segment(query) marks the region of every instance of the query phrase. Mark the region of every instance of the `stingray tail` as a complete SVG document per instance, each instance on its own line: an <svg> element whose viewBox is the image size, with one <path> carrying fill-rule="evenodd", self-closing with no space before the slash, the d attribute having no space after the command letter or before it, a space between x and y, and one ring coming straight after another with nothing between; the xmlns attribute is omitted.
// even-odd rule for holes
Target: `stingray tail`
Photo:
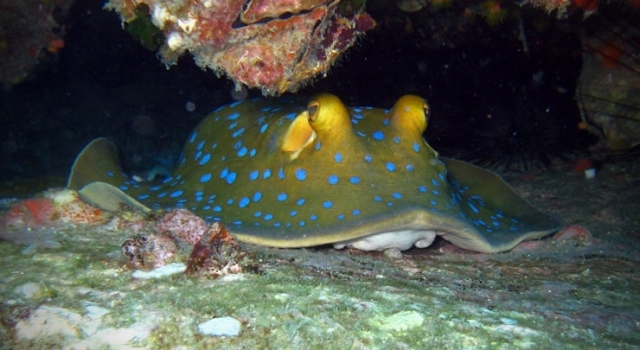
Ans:
<svg viewBox="0 0 640 350"><path fill-rule="evenodd" d="M150 209L127 194L122 190L127 190L129 186L137 186L121 171L117 148L114 143L105 138L97 138L88 144L80 153L73 164L67 184L68 188L76 190L84 201L99 208L110 211L117 211L124 205L145 211L150 211Z"/></svg>

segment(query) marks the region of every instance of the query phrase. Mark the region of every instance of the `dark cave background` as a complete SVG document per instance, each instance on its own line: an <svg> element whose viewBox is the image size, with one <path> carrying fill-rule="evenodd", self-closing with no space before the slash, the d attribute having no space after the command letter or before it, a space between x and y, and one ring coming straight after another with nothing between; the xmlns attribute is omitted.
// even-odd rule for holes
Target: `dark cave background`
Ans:
<svg viewBox="0 0 640 350"><path fill-rule="evenodd" d="M581 66L581 47L578 35L582 14L574 14L562 21L533 8L513 7L513 15L500 25L492 26L476 19L473 23L459 16L460 8L439 9L437 13L403 13L390 1L369 4L367 10L378 23L378 27L359 40L324 78L318 78L296 93L303 99L318 92L330 92L339 96L346 104L390 108L399 96L410 93L426 97L431 107L429 126L425 136L430 144L443 155L458 157L500 170L546 170L551 159L587 151L594 138L576 128L580 120L574 93ZM61 187L77 153L93 138L103 136L113 139L121 149L124 163L130 169L150 169L161 159L177 156L187 135L198 122L218 106L232 102L233 82L197 67L190 56L182 57L178 65L168 70L158 59L124 31L117 14L102 9L103 0L77 0L64 22L66 47L56 55L49 55L27 81L5 89L0 98L0 180L8 182L51 175ZM519 37L523 31L528 39L526 49ZM186 103L195 104L195 111L187 111ZM259 91L248 91L251 97L260 96Z"/></svg>

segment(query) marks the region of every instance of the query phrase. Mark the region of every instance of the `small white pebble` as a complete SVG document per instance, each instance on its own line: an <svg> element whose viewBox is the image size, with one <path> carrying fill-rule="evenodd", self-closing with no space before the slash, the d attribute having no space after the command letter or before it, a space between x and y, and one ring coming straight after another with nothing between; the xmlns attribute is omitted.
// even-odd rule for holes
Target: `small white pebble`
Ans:
<svg viewBox="0 0 640 350"><path fill-rule="evenodd" d="M215 318L205 322L198 324L198 330L201 334L211 336L237 336L240 334L241 326L240 322L234 318L230 317L222 317L218 318Z"/></svg>
<svg viewBox="0 0 640 350"><path fill-rule="evenodd" d="M184 272L186 269L186 265L182 263L172 263L156 269L151 271L147 271L139 270L134 271L132 275L133 278L142 279L163 278L175 274Z"/></svg>

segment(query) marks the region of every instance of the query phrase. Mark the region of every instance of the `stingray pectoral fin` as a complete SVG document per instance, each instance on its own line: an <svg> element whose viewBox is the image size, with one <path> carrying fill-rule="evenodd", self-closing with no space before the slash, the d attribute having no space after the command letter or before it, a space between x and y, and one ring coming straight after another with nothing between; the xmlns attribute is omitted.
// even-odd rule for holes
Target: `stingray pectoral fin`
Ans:
<svg viewBox="0 0 640 350"><path fill-rule="evenodd" d="M115 183L116 177L120 177L121 170L119 162L118 151L114 143L105 138L97 138L89 143L79 154L73 164L67 184L67 188L78 190L82 189L86 185L98 181L109 183Z"/></svg>
<svg viewBox="0 0 640 350"><path fill-rule="evenodd" d="M101 209L114 212L122 209L123 205L128 207L146 212L151 212L151 209L131 197L115 186L102 182L94 182L85 186L81 189L78 192L83 201Z"/></svg>
<svg viewBox="0 0 640 350"><path fill-rule="evenodd" d="M465 162L453 159L443 158L448 170L448 180L459 189L464 203L479 203L483 205L473 205L462 206L466 211L472 222L485 224L491 229L483 231L483 225L476 225L475 229L456 234L446 233L441 236L446 239L461 247L472 250L487 252L496 252L508 250L524 240L540 238L558 230L562 226L558 220L536 209L523 199L500 177L494 173ZM491 227L491 223L496 216L508 218L506 226Z"/></svg>
<svg viewBox="0 0 640 350"><path fill-rule="evenodd" d="M150 212L150 209L111 184L122 183L127 179L121 172L117 148L114 143L105 138L97 138L88 144L80 153L77 157L72 167L70 176L68 180L67 187L77 191L82 199L89 204L108 211L116 211L121 209L123 205L146 212Z"/></svg>

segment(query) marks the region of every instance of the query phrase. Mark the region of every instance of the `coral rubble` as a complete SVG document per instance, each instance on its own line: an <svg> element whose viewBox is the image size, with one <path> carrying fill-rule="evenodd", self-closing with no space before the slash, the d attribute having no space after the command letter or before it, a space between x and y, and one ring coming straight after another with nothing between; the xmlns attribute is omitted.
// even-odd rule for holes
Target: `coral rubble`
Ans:
<svg viewBox="0 0 640 350"><path fill-rule="evenodd" d="M235 239L231 236L226 228L220 223L216 221L207 232L194 247L188 261L186 271L188 274L205 276L216 278L225 275L243 273L242 264L249 254L240 248Z"/></svg>

